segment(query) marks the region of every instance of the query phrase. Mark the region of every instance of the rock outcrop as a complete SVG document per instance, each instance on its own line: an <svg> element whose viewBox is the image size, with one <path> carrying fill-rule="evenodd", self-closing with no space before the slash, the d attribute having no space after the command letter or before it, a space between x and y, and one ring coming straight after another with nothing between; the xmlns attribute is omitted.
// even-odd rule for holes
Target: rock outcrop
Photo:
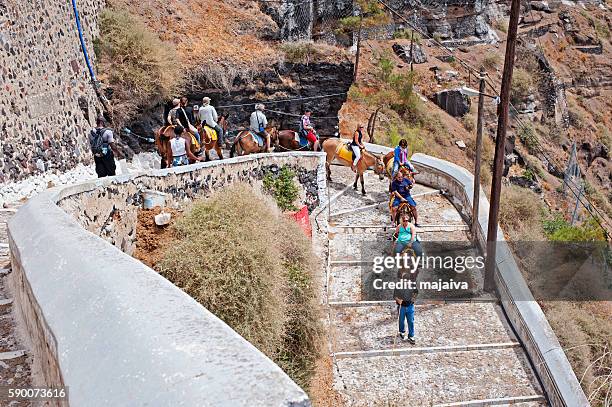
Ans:
<svg viewBox="0 0 612 407"><path fill-rule="evenodd" d="M441 108L454 117L461 117L469 112L471 104L469 97L460 92L458 89L453 89L449 90L445 90L435 93L432 97L432 101L438 105Z"/></svg>

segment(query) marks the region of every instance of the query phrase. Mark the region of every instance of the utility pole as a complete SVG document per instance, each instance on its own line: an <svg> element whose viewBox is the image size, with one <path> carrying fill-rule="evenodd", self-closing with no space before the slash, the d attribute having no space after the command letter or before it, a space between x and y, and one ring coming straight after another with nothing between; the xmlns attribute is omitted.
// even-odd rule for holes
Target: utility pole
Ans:
<svg viewBox="0 0 612 407"><path fill-rule="evenodd" d="M474 176L473 206L472 215L472 236L475 238L477 234L478 226L479 209L480 189L481 158L482 152L483 114L484 116L484 95L486 83L485 82L485 69L481 65L480 70L479 99L478 100L477 125L476 144L476 152Z"/></svg>
<svg viewBox="0 0 612 407"><path fill-rule="evenodd" d="M520 11L520 0L512 0L511 4L509 24L501 89L500 102L498 113L498 122L493 171L493 178L491 192L491 199L489 213L487 239L487 253L486 257L484 289L489 292L495 292L495 287L494 275L496 268L496 253L498 224L502 176L504 163L506 134L508 121L510 92L513 71L517 33L517 29Z"/></svg>

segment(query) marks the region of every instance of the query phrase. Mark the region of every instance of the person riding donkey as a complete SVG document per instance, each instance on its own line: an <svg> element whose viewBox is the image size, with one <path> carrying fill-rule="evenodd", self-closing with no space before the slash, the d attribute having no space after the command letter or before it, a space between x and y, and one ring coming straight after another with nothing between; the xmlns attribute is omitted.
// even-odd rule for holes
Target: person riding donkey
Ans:
<svg viewBox="0 0 612 407"><path fill-rule="evenodd" d="M363 136L363 132L364 126L360 123L353 135L350 145L354 155L354 159L351 168L356 173L356 167L361 157L361 150L365 150L365 147L362 142Z"/></svg>
<svg viewBox="0 0 612 407"><path fill-rule="evenodd" d="M319 144L317 135L313 126L310 119L312 112L309 108L304 113L300 120L300 135L308 140L311 147L312 151L319 151Z"/></svg>
<svg viewBox="0 0 612 407"><path fill-rule="evenodd" d="M192 123L186 110L187 103L188 101L186 97L182 97L181 99L174 99L172 102L174 107L168 112L167 122L173 125L179 125L186 129L195 136L195 137L199 145L201 142L200 134Z"/></svg>
<svg viewBox="0 0 612 407"><path fill-rule="evenodd" d="M265 152L270 152L270 134L266 130L268 123L267 119L264 113L265 107L263 103L259 103L255 105L255 111L251 114L250 119L250 130L259 136L265 138Z"/></svg>
<svg viewBox="0 0 612 407"><path fill-rule="evenodd" d="M412 182L407 178L405 178L402 172L398 171L395 176L395 178L391 185L391 197L393 200L391 207L392 220L397 219L397 212L401 204L404 203L408 204L410 211L414 218L414 225L418 227L417 205L410 193L410 189L412 188Z"/></svg>
<svg viewBox="0 0 612 407"><path fill-rule="evenodd" d="M394 158L392 174L392 180L401 167L405 167L413 173L417 173L414 167L408 158L408 143L406 139L400 139L398 146L395 147L394 152Z"/></svg>
<svg viewBox="0 0 612 407"><path fill-rule="evenodd" d="M167 162L170 162L173 167L189 164L195 162L202 161L202 157L197 157L192 153L191 136L185 135L186 131L182 126L178 125L174 129L174 137L170 141L170 152L171 156L167 158Z"/></svg>
<svg viewBox="0 0 612 407"><path fill-rule="evenodd" d="M224 138L224 132L222 128L218 123L219 118L215 108L210 104L211 100L209 97L204 97L202 100L203 105L199 110L199 119L202 126L207 126L215 130L217 134L217 141L219 146L223 146Z"/></svg>

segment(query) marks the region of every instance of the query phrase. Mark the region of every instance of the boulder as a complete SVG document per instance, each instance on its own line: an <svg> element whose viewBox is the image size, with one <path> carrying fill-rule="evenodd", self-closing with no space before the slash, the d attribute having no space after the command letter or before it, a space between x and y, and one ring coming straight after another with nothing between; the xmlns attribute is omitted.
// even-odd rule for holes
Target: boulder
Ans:
<svg viewBox="0 0 612 407"><path fill-rule="evenodd" d="M509 179L510 183L524 188L528 188L532 190L537 193L541 193L542 191L541 187L538 182L525 177L510 176Z"/></svg>
<svg viewBox="0 0 612 407"><path fill-rule="evenodd" d="M535 10L536 11L542 11L547 13L551 13L552 11L547 1L531 1L530 4L531 9Z"/></svg>
<svg viewBox="0 0 612 407"><path fill-rule="evenodd" d="M395 43L392 47L393 51L404 61L411 64L411 56L410 45L402 45ZM427 62L427 57L422 47L417 44L413 44L412 55L414 59L414 64L421 64Z"/></svg>
<svg viewBox="0 0 612 407"><path fill-rule="evenodd" d="M430 99L441 108L454 117L462 117L470 110L471 102L468 96L462 94L459 89L451 89L447 90L443 90L434 94Z"/></svg>

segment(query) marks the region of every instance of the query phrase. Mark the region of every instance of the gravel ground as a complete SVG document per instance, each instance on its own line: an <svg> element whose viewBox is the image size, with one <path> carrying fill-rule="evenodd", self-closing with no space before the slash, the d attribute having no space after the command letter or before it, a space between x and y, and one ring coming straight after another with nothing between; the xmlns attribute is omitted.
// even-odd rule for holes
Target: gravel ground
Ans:
<svg viewBox="0 0 612 407"><path fill-rule="evenodd" d="M517 341L515 336L500 316L502 311L498 305L492 303L417 305L418 325L415 330L419 341L418 346L447 346L477 344L497 343ZM347 351L390 349L407 346L397 337L397 311L395 305L377 305L370 306L335 308L333 314L334 326L339 332L336 350ZM486 331L482 329L483 325L487 327Z"/></svg>
<svg viewBox="0 0 612 407"><path fill-rule="evenodd" d="M511 349L499 350L446 352L415 355L385 356L336 359L342 378L336 378L336 386L342 389L353 402L352 406L381 406L386 402L392 405L427 406L431 404L462 400L470 400L533 395L538 394L539 388L534 386L535 379L522 352Z"/></svg>
<svg viewBox="0 0 612 407"><path fill-rule="evenodd" d="M333 384L347 405L355 406L412 405L417 406L491 398L528 396L541 394L541 390L522 348L503 347L498 349L463 351L437 351L405 355L337 357ZM492 303L421 303L427 293L420 292L415 314L416 347L495 344L515 342L516 338L507 323L499 305ZM397 336L397 314L395 305L362 305L355 307L330 307L331 319L329 338L333 352L367 351L411 347ZM391 248L390 232L379 228L365 228L345 229L337 226L389 225L388 212L385 205L362 212L348 214L332 218L329 249L332 261L366 261L387 254ZM329 269L328 301L392 300L392 293L382 292L380 298L371 298L364 290L374 277L371 264L352 265L339 263ZM441 194L429 194L416 198L419 210L419 224L465 226L465 222L450 201ZM427 231L418 232L426 253L430 255L441 253L440 248L455 247L455 253L474 256L479 254L470 245L470 234L463 229L448 232ZM381 182L372 174L366 174L366 188L369 194L364 197L350 189L332 205L332 214L346 209L360 207L386 199L388 182ZM482 270L472 267L466 271L452 276L455 281L467 281L471 293L478 293L482 285ZM340 180L350 181L351 173L334 167L335 182L332 186L333 191L341 191L345 185ZM435 281L447 271L428 267L420 272L418 281ZM415 186L414 194L432 190L422 186ZM528 406L545 405L537 402L515 404Z"/></svg>

